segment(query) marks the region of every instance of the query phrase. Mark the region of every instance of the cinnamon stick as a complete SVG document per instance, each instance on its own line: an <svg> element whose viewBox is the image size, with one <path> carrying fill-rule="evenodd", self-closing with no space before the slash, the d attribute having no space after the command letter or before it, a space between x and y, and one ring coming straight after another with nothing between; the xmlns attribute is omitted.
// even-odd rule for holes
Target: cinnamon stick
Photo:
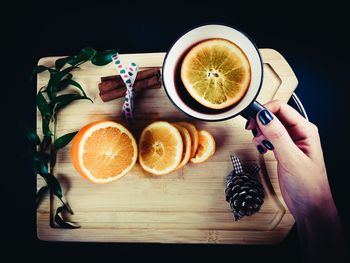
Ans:
<svg viewBox="0 0 350 263"><path fill-rule="evenodd" d="M124 97L126 93L126 87L124 87L120 88L111 90L108 92L104 93L100 93L100 98L101 96L102 101L106 102L112 100L119 98ZM161 84L159 80L155 85L149 86L148 85L147 89L157 89L161 88ZM137 89L134 86L135 90ZM144 87L142 90L145 89ZM139 91L141 91L140 89Z"/></svg>
<svg viewBox="0 0 350 263"><path fill-rule="evenodd" d="M122 87L126 87L125 84L120 76L121 75L113 75L115 76L111 76L101 77L101 82L99 86L100 93L105 93L114 89L120 88ZM160 76L160 69L158 68L153 68L141 71L138 72L135 80L135 84L142 80L151 78L156 76L159 80Z"/></svg>
<svg viewBox="0 0 350 263"><path fill-rule="evenodd" d="M159 80L158 76L154 76L149 78L140 80L136 82L135 80L135 83L133 87L136 93L137 92L141 91L151 86L153 86L159 83L160 83L160 78ZM117 88L115 86L115 82L111 81L112 80L108 80L98 84L100 92L100 94L102 94L107 93L115 89L127 88L126 87L124 83L124 85Z"/></svg>

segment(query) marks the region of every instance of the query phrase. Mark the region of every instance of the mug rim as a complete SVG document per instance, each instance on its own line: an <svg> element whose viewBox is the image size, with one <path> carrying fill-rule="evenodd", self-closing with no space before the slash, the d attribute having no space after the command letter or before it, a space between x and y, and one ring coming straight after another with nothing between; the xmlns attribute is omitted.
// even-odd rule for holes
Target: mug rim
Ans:
<svg viewBox="0 0 350 263"><path fill-rule="evenodd" d="M171 96L170 96L165 84L163 71L162 74L162 78L164 89L167 95L167 96L175 107L188 116L189 116L197 120L212 122L224 121L235 117L239 115L255 101L261 90L262 85L263 81L264 72L263 69L263 63L261 55L259 50L257 46L253 40L245 33L241 30L226 24L220 23L211 24L213 23L207 23L209 24L204 24L194 27L193 27L182 34L176 39L167 51L162 64L162 70L163 70L169 54L172 49L175 45L182 37L188 33L193 30L207 26L224 26L233 29L237 31L246 37L251 43L255 49L258 55L260 64L261 71L261 75L260 79L259 86L257 89L257 91L251 101L245 108L238 112L230 115L226 117L215 119L207 119L194 116L188 113L178 106L174 101ZM216 114L211 114L214 115Z"/></svg>

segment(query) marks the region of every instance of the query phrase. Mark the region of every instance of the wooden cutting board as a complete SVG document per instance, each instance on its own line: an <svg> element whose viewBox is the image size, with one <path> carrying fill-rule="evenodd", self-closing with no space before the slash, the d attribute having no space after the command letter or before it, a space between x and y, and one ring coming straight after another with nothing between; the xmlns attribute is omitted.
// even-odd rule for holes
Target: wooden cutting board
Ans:
<svg viewBox="0 0 350 263"><path fill-rule="evenodd" d="M75 214L69 218L82 226L78 229L60 229L55 226L52 219L59 203L51 196L46 198L37 211L37 235L40 240L67 241L116 242L204 243L237 244L269 244L281 241L287 234L295 222L282 199L277 179L276 162L271 152L261 157L251 142L251 132L244 130L245 120L241 117L214 123L193 120L177 110L168 99L164 89L146 91L136 100L136 124L127 125L137 140L143 127L155 120L190 120L200 129L206 129L212 133L217 143L217 151L210 161L199 165L189 164L182 169L162 177L153 177L145 173L138 164L125 177L106 185L95 185L79 176L70 162L70 145L59 153L56 168L56 175L62 184L65 195ZM112 64L100 68L86 63L74 75L75 79L82 84L88 95L95 102L81 101L75 102L61 112L58 117L58 136L70 132L78 130L83 126L95 120L110 119L124 123L121 112L122 99L103 103L99 97L97 85L101 76L117 74ZM265 188L266 196L261 210L253 216L234 222L228 204L225 200L224 190L226 177L232 169L229 154L237 154L244 164L257 163L262 167L259 178ZM297 85L297 80L291 68L285 60L277 51L270 49L260 49L264 64L264 83L257 101L264 103L273 99L279 99L287 103ZM143 69L150 67L161 67L165 53L147 53L145 54L125 54L121 56L124 63L135 62ZM37 89L48 83L48 73L38 74ZM38 64L52 66L57 57L47 57L39 60ZM37 132L41 135L41 118L38 112ZM38 177L38 189L44 182Z"/></svg>

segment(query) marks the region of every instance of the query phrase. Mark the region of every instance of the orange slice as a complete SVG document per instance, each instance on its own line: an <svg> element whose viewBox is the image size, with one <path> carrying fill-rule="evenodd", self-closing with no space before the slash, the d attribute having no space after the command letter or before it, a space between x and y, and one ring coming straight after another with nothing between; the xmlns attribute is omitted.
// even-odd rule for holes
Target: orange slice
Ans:
<svg viewBox="0 0 350 263"><path fill-rule="evenodd" d="M162 121L157 121L149 125L142 131L139 143L139 163L144 170L155 175L162 175L167 174L175 170L181 161L183 152L183 142L179 130L169 123Z"/></svg>
<svg viewBox="0 0 350 263"><path fill-rule="evenodd" d="M74 167L83 177L95 183L107 183L120 178L130 171L135 164L137 159L137 145L133 136L125 127L118 123L111 121L97 121L83 127L73 139L71 151L71 159Z"/></svg>
<svg viewBox="0 0 350 263"><path fill-rule="evenodd" d="M181 125L182 126L187 129L190 135L191 139L191 157L192 159L195 155L197 150L198 144L198 136L199 138L198 132L195 126L192 124L188 122L178 122L177 124Z"/></svg>
<svg viewBox="0 0 350 263"><path fill-rule="evenodd" d="M186 165L191 157L191 138L189 133L187 129L178 124L174 123L172 123L179 131L181 135L183 143L183 150L182 159L180 163L177 167L176 169L179 169Z"/></svg>
<svg viewBox="0 0 350 263"><path fill-rule="evenodd" d="M248 59L242 50L232 42L224 39L217 38L203 41L193 47L186 55L181 66L181 79L186 89L193 98L201 104L209 108L216 109L222 109L230 106L240 101L245 94L249 86L251 77L250 66Z"/></svg>
<svg viewBox="0 0 350 263"><path fill-rule="evenodd" d="M215 152L215 141L212 135L208 132L204 130L201 130L197 133L199 133L199 142L197 151L195 157L191 159L192 164L193 163L201 163L209 159Z"/></svg>

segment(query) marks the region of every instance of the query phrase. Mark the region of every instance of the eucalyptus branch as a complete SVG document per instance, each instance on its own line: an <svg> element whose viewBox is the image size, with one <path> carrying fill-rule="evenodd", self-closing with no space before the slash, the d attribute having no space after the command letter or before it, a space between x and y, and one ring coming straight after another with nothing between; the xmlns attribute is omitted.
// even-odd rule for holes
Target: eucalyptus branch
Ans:
<svg viewBox="0 0 350 263"><path fill-rule="evenodd" d="M88 61L95 65L100 66L108 64L112 61L112 56L118 52L115 50L110 50L99 52L89 46L81 50L77 55L69 56L55 60L55 66L51 68L43 65L39 65L35 67L32 73L32 77L39 73L47 71L51 74L48 83L38 91L36 101L37 107L41 114L42 120L42 138L34 131L28 128L24 128L24 133L32 145L36 147L36 150L31 152L34 171L35 174L43 177L47 185L40 188L37 194L37 207L39 207L41 200L47 192L51 192L55 196L61 201L62 206L58 207L54 218L57 225L63 228L76 228L80 225L66 221L61 214L65 211L74 214L68 203L64 201L61 185L54 175L57 155L59 150L66 146L74 137L77 132L70 133L57 138L57 127L58 123L57 116L60 110L77 100L89 100L93 102L86 94L82 86L73 79L73 72L82 64ZM77 88L76 92L66 93L60 95L69 85ZM53 125L53 130L50 129Z"/></svg>

